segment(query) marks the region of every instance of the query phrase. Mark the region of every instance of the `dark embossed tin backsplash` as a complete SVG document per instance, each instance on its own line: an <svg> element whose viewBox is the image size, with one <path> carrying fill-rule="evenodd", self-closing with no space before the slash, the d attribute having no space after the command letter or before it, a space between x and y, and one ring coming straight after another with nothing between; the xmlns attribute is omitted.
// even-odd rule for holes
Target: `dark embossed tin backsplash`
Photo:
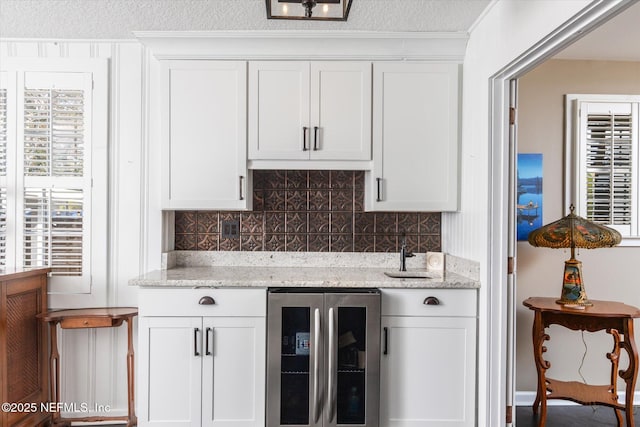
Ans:
<svg viewBox="0 0 640 427"><path fill-rule="evenodd" d="M426 213L364 212L364 171L273 171L255 170L253 174L254 187L253 211L176 211L175 216L175 250L186 250L299 251L359 252L398 252L402 235L406 234L408 249L415 252L441 251L441 213ZM227 220L238 220L240 224L240 239L222 238L221 223Z"/></svg>

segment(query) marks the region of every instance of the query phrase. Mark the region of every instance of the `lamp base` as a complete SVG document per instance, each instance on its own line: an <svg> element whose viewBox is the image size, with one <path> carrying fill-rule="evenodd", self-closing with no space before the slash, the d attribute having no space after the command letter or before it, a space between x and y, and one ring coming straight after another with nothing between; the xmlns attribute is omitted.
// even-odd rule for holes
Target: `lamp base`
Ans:
<svg viewBox="0 0 640 427"><path fill-rule="evenodd" d="M593 305L587 298L582 279L581 262L573 258L565 261L565 266L562 289L561 298L555 302L559 304L584 307Z"/></svg>

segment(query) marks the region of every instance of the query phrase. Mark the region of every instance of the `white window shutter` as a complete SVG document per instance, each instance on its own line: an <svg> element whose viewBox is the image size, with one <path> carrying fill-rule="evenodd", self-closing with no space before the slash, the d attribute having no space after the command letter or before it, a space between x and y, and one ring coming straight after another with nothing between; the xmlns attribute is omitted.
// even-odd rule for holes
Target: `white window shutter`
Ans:
<svg viewBox="0 0 640 427"><path fill-rule="evenodd" d="M52 268L51 286L60 291L90 292L90 224L91 194L90 129L91 79L90 73L50 73L28 72L24 74L22 98L22 125L17 138L23 161L19 168L23 191L18 228L21 235L21 247L17 252L19 264L27 268L45 266Z"/></svg>
<svg viewBox="0 0 640 427"><path fill-rule="evenodd" d="M4 72L2 74L2 81L0 85L0 268L5 268L7 264L7 195L7 144L8 136L7 99L7 91Z"/></svg>
<svg viewBox="0 0 640 427"><path fill-rule="evenodd" d="M625 102L581 102L579 110L579 193L579 214L593 221L611 226L621 232L622 236L634 236L637 232L638 210L638 137L638 114L637 103Z"/></svg>

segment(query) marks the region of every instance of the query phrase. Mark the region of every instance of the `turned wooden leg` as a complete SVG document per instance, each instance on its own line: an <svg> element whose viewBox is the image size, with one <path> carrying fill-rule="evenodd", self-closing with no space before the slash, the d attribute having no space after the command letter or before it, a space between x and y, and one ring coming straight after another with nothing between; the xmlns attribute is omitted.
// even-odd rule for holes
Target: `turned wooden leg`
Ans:
<svg viewBox="0 0 640 427"><path fill-rule="evenodd" d="M50 398L52 403L57 404L60 400L60 387L59 378L60 374L59 355L57 344L57 323L53 322L50 322L50 345L51 345L49 362L50 362L49 370L50 384ZM60 413L56 404L56 409L52 416L52 424L55 426L60 424Z"/></svg>
<svg viewBox="0 0 640 427"><path fill-rule="evenodd" d="M137 418L135 414L135 380L134 359L133 336L133 331L132 318L128 318L127 321L128 341L127 364L128 394L128 420L127 427L137 426Z"/></svg>

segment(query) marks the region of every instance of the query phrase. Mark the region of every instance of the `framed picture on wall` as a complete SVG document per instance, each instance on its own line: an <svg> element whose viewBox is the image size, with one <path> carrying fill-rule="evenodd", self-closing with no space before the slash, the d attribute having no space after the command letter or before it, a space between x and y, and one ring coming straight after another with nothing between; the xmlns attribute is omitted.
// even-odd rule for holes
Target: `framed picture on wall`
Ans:
<svg viewBox="0 0 640 427"><path fill-rule="evenodd" d="M517 241L527 240L528 234L533 230L542 226L543 178L543 168L542 159L543 157L541 153L519 153L517 160L517 199L516 203L517 215Z"/></svg>

